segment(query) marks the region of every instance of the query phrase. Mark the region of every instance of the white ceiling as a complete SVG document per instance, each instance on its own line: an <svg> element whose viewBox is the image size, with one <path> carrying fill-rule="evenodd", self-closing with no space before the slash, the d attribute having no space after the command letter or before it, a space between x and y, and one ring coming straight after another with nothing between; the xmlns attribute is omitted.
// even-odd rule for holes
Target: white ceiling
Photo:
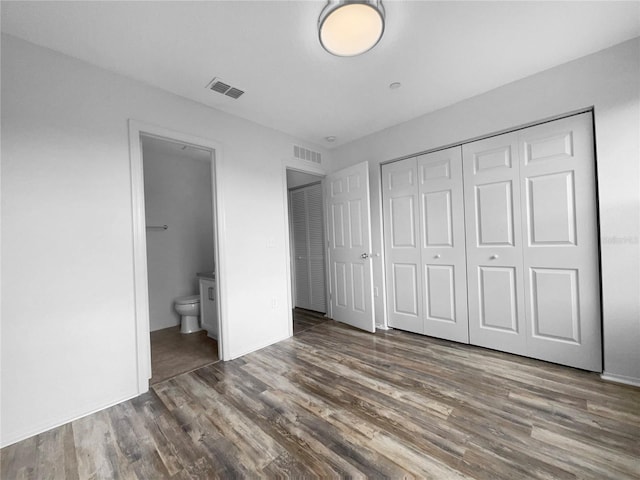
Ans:
<svg viewBox="0 0 640 480"><path fill-rule="evenodd" d="M2 31L120 73L196 101L282 131L304 140L331 148L454 103L540 71L608 47L640 35L640 2L591 2L403 1L383 0L387 15L385 36L374 49L359 57L337 58L322 50L317 38L317 19L326 1L302 1L116 2L15 2L1 1ZM208 90L204 87L215 76L247 92L238 101ZM402 82L400 90L388 89L391 82ZM337 136L335 143L326 143L325 136Z"/></svg>

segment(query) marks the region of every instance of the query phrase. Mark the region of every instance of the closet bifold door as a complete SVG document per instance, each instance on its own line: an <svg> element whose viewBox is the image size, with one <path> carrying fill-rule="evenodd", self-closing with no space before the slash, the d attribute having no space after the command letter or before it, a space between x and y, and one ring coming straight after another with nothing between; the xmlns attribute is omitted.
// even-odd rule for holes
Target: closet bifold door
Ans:
<svg viewBox="0 0 640 480"><path fill-rule="evenodd" d="M325 313L327 310L326 306L325 259L324 215L322 189L322 185L318 183L310 186L306 190L307 217L308 227L308 251L310 286L310 309L314 311Z"/></svg>
<svg viewBox="0 0 640 480"><path fill-rule="evenodd" d="M423 333L421 256L419 236L419 193L416 157L382 165L382 181L384 236L386 264L385 269L387 292L388 324L392 327L416 333Z"/></svg>
<svg viewBox="0 0 640 480"><path fill-rule="evenodd" d="M462 166L462 154L460 146L422 155L417 160L419 191L419 203L422 291L424 334L468 344L467 291Z"/></svg>
<svg viewBox="0 0 640 480"><path fill-rule="evenodd" d="M311 292L309 279L310 275L308 252L308 239L307 208L306 195L304 189L299 189L290 191L291 217L293 239L295 282L295 307L311 309Z"/></svg>
<svg viewBox="0 0 640 480"><path fill-rule="evenodd" d="M524 284L522 262L523 253L520 214L520 182L517 137L515 132L470 143L463 145L463 164L467 262L469 324L469 339L471 344L523 355L527 355L526 338L527 330L524 303Z"/></svg>
<svg viewBox="0 0 640 480"><path fill-rule="evenodd" d="M326 309L325 269L323 221L322 187L320 183L290 191L291 219L293 238L293 247L295 259L295 306L324 313Z"/></svg>
<svg viewBox="0 0 640 480"><path fill-rule="evenodd" d="M523 261L527 323L527 356L593 371L602 372L600 293L594 146L592 113L588 112L518 131L518 143L521 162L521 202L523 207L521 220L524 240Z"/></svg>
<svg viewBox="0 0 640 480"><path fill-rule="evenodd" d="M585 113L463 145L463 163L467 248L469 327L470 343L477 345L593 371L602 371L600 297L594 150L591 113Z"/></svg>

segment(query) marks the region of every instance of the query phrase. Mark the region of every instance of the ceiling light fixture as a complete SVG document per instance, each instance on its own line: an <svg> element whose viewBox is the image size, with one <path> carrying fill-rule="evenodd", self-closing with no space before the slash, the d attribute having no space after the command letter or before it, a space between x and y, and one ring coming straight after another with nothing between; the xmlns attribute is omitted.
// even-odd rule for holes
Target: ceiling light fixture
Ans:
<svg viewBox="0 0 640 480"><path fill-rule="evenodd" d="M318 22L319 37L321 45L330 53L337 56L355 56L366 52L375 46L379 41L384 31L385 21L385 13L381 0L330 0L321 13Z"/></svg>

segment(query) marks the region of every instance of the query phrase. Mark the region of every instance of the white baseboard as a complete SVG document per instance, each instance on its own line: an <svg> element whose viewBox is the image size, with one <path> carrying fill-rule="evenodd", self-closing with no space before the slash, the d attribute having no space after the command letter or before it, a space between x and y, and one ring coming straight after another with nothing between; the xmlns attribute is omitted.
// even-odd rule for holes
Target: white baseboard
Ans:
<svg viewBox="0 0 640 480"><path fill-rule="evenodd" d="M90 407L86 410L70 416L54 420L38 425L32 427L20 432L10 432L6 435L3 435L0 441L0 448L3 448L26 439L53 429L103 410L123 402L139 396L139 393L130 394L130 393L118 399L110 401L97 407Z"/></svg>
<svg viewBox="0 0 640 480"><path fill-rule="evenodd" d="M633 386L640 387L640 378L632 377L621 375L614 374L603 372L600 376L602 380L618 383L620 383Z"/></svg>
<svg viewBox="0 0 640 480"><path fill-rule="evenodd" d="M262 343L256 346L251 347L248 349L244 349L237 352L235 351L230 354L230 360L232 360L269 346L292 337L286 334L285 336L278 338L273 339L264 343Z"/></svg>

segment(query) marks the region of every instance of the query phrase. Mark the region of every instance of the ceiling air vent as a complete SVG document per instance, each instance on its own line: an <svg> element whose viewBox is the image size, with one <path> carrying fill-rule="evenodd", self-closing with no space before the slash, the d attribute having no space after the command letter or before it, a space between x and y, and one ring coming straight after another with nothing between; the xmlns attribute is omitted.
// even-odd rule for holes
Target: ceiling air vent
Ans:
<svg viewBox="0 0 640 480"><path fill-rule="evenodd" d="M216 77L206 86L211 90L228 96L234 99L238 98L245 92L237 88L231 86Z"/></svg>
<svg viewBox="0 0 640 480"><path fill-rule="evenodd" d="M235 99L239 98L239 97L245 92L236 88L232 87L226 92L224 93L228 96Z"/></svg>
<svg viewBox="0 0 640 480"><path fill-rule="evenodd" d="M297 145L294 145L294 156L295 158L320 164L321 162L321 153L313 151Z"/></svg>

